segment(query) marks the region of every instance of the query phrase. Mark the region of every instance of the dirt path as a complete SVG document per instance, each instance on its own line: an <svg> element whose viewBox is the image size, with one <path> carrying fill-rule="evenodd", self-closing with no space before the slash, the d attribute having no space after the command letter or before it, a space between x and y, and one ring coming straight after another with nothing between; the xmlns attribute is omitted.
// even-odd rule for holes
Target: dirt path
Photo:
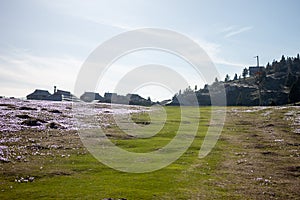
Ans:
<svg viewBox="0 0 300 200"><path fill-rule="evenodd" d="M300 199L300 142L299 125L300 107L292 107L286 108L274 107L272 108L251 108L237 109L233 108L229 109L226 126L220 139L225 141L225 145L221 145L224 152L225 160L218 167L217 174L226 178L222 184L234 193L248 199Z"/></svg>

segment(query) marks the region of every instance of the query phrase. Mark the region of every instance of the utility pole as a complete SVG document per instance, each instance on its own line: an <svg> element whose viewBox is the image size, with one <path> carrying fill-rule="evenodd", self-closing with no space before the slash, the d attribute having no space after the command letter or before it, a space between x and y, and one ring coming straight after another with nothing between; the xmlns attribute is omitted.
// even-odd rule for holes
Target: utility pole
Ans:
<svg viewBox="0 0 300 200"><path fill-rule="evenodd" d="M259 93L259 105L262 105L261 92L261 81L259 80L257 81ZM257 67L259 67L259 56L257 55L258 56L253 57L257 59Z"/></svg>
<svg viewBox="0 0 300 200"><path fill-rule="evenodd" d="M255 56L254 58L257 58L257 67L259 67L259 56Z"/></svg>

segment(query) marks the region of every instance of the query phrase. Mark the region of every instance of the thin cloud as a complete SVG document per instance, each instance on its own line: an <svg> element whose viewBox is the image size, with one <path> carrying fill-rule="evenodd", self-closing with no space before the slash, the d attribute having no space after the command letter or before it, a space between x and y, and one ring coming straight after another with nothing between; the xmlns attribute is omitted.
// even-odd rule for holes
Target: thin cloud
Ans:
<svg viewBox="0 0 300 200"><path fill-rule="evenodd" d="M135 29L137 28L126 24L124 24L119 23L104 21L105 20L100 20L94 17L82 16L81 15L82 19L98 24L111 27L120 29L125 30L130 30Z"/></svg>
<svg viewBox="0 0 300 200"><path fill-rule="evenodd" d="M246 26L248 27L244 27L237 30L232 30L232 27L230 30L225 36L225 38L231 37L242 33L250 30L254 28L251 26Z"/></svg>
<svg viewBox="0 0 300 200"><path fill-rule="evenodd" d="M62 89L72 90L74 85L75 80L82 61L75 58L69 56L55 57L51 57L39 56L26 52L20 53L20 51L17 55L13 54L11 55L7 54L0 57L0 63L1 77L5 79L5 84L1 84L0 89L2 95L10 95L24 96L36 88L46 88L51 87L54 85L58 85Z"/></svg>
<svg viewBox="0 0 300 200"><path fill-rule="evenodd" d="M97 13L98 12L96 8L102 5L100 4L96 1L88 1L83 5L82 6L81 1L77 0L79 1L73 1L72 4L63 1L58 3L50 1L44 1L41 3L49 8L51 8L56 11L54 12L58 12L61 14L67 15L72 17L90 22L101 25L105 26L119 29L124 30L130 30L138 28L128 24L117 22L120 20L116 19L114 20L108 19ZM78 9L88 11L90 12L75 12L73 11ZM81 7L84 6L84 8Z"/></svg>
<svg viewBox="0 0 300 200"><path fill-rule="evenodd" d="M230 66L241 67L246 66L246 64L245 63L241 63L230 61L229 61L221 56L220 56L222 52L221 51L221 45L219 44L210 42L205 40L199 39L195 39L195 40L206 52L215 64L226 65ZM231 29L233 28L232 26Z"/></svg>
<svg viewBox="0 0 300 200"><path fill-rule="evenodd" d="M216 58L215 60L214 58L214 63L224 65L239 67L243 67L248 65L244 63L240 63L224 60L226 59L220 58Z"/></svg>
<svg viewBox="0 0 300 200"><path fill-rule="evenodd" d="M223 28L220 32L224 33L225 32L229 32L234 30L236 26L230 26Z"/></svg>

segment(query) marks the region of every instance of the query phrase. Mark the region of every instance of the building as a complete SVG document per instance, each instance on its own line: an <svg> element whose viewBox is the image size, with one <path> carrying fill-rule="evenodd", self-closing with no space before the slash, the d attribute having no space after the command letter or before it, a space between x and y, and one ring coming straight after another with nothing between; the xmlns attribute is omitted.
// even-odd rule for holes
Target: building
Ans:
<svg viewBox="0 0 300 200"><path fill-rule="evenodd" d="M249 69L249 76L253 76L257 75L261 72L265 70L265 67L261 66L250 66Z"/></svg>
<svg viewBox="0 0 300 200"><path fill-rule="evenodd" d="M67 91L60 90L56 90L56 86L54 86L54 93L52 94L45 90L41 90L37 89L32 93L26 96L28 97L25 98L32 100L41 100L58 101L78 101L79 99L75 96L69 92Z"/></svg>
<svg viewBox="0 0 300 200"><path fill-rule="evenodd" d="M109 103L124 104L129 104L129 100L126 96L120 95L119 95L116 93L105 93L104 96L104 102Z"/></svg>
<svg viewBox="0 0 300 200"><path fill-rule="evenodd" d="M152 102L150 99L146 99L137 94L127 94L126 96L129 100L129 104L132 105L138 105L149 106L153 103Z"/></svg>
<svg viewBox="0 0 300 200"><path fill-rule="evenodd" d="M85 92L84 94L80 96L80 99L83 101L87 102L91 102L95 100L97 100L103 102L104 102L104 98L98 93L90 92Z"/></svg>
<svg viewBox="0 0 300 200"><path fill-rule="evenodd" d="M32 100L43 100L50 96L51 94L46 90L36 89L34 92L26 96L27 99Z"/></svg>
<svg viewBox="0 0 300 200"><path fill-rule="evenodd" d="M118 93L108 93L108 92L104 94L104 98L106 103L110 103L114 100L112 99L116 99L118 95L116 94Z"/></svg>
<svg viewBox="0 0 300 200"><path fill-rule="evenodd" d="M77 101L79 99L68 91L58 90L56 91L54 91L56 92L45 99L45 100L56 101L73 101L73 100Z"/></svg>
<svg viewBox="0 0 300 200"><path fill-rule="evenodd" d="M104 102L109 103L123 104L132 105L141 105L148 106L152 105L152 102L149 98L148 100L143 98L140 96L136 94L127 94L126 96L122 95L118 95L117 93L105 93L104 96Z"/></svg>

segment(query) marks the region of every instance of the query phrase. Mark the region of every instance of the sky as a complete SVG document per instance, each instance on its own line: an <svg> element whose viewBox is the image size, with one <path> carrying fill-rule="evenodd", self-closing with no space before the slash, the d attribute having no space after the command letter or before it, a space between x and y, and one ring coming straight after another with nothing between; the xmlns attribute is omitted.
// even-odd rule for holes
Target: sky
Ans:
<svg viewBox="0 0 300 200"><path fill-rule="evenodd" d="M295 56L300 52L300 11L300 0L253 0L249 1L237 0L189 0L185 1L173 0L112 0L108 1L76 0L29 0L25 1L17 0L0 0L0 96L24 97L36 89L44 89L52 92L54 84L60 89L73 91L76 80L82 66L88 57L99 45L113 37L124 32L141 28L157 28L171 30L187 36L200 45L206 52L218 70L221 80L228 74L233 78L234 74L241 74L243 68L257 64L254 56L259 55L261 65L265 65L275 59L280 59L282 55ZM183 75L191 86L198 85L198 89L206 83L204 79L195 75L188 64L172 55L162 52L150 51L136 52L116 61L104 77L98 91L102 96L104 92L113 92L118 81L135 66L144 65L153 63L166 65ZM145 97L150 96L155 100L162 100L166 98L171 98L175 91L156 85L150 85L138 88L127 93L137 92Z"/></svg>

